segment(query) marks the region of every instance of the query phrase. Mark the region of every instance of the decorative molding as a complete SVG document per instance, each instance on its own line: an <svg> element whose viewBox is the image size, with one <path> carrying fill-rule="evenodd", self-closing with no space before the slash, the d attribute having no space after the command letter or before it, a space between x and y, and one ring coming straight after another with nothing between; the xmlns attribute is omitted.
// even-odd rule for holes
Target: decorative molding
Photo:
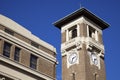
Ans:
<svg viewBox="0 0 120 80"><path fill-rule="evenodd" d="M103 58L104 58L104 51L101 50L99 56Z"/></svg>
<svg viewBox="0 0 120 80"><path fill-rule="evenodd" d="M86 49L90 49L90 47L94 46L95 47L103 51L104 51L104 45L99 43L100 42L98 42L94 40L91 39L93 38L87 37L85 41L87 46Z"/></svg>
<svg viewBox="0 0 120 80"><path fill-rule="evenodd" d="M83 19L84 19L82 15L80 18L75 20L68 24L63 26L62 28L61 26L61 33L63 33L66 29L67 31L69 27L70 28L76 24L76 25L80 23L83 23Z"/></svg>
<svg viewBox="0 0 120 80"><path fill-rule="evenodd" d="M73 39L71 39L71 40L66 42L61 45L61 50L62 56L65 56L66 55L68 51L66 51L67 49L73 46L77 46L76 47L75 49L80 50L82 47L81 37L77 37Z"/></svg>
<svg viewBox="0 0 120 80"><path fill-rule="evenodd" d="M20 64L8 58L6 58L1 55L0 55L0 61L6 62L7 63L37 76L46 79L46 80L55 80L51 77L49 75L43 73L41 73L35 70L33 70L23 65ZM55 79L56 80L56 79Z"/></svg>
<svg viewBox="0 0 120 80"><path fill-rule="evenodd" d="M102 34L102 30L99 29L100 27L96 24L94 23L86 17L84 17L83 20L83 22L91 26ZM98 27L99 27L99 28L98 28Z"/></svg>
<svg viewBox="0 0 120 80"><path fill-rule="evenodd" d="M86 45L86 49L89 51L92 51L92 45Z"/></svg>
<svg viewBox="0 0 120 80"><path fill-rule="evenodd" d="M62 44L61 45L61 50L66 50L66 49L71 47L75 45L76 46L77 41L78 43L80 43L78 42L83 43L79 41L81 41L80 37L76 37L76 38L70 40Z"/></svg>
<svg viewBox="0 0 120 80"><path fill-rule="evenodd" d="M4 77L6 77L16 80L22 80L11 75L4 72L0 71L0 75L2 75L6 76L1 78L0 76L0 80L6 80L6 78Z"/></svg>
<svg viewBox="0 0 120 80"><path fill-rule="evenodd" d="M65 49L60 51L62 52L61 53L63 54L67 51Z"/></svg>
<svg viewBox="0 0 120 80"><path fill-rule="evenodd" d="M80 40L79 42L76 42L76 46L77 50L78 50L82 48L82 44Z"/></svg>
<svg viewBox="0 0 120 80"><path fill-rule="evenodd" d="M21 46L34 52L50 60L54 62L56 62L56 58L49 54L41 50L36 48L25 42L15 37L8 34L1 30L0 31L0 37L4 39L4 38L9 40L20 45Z"/></svg>
<svg viewBox="0 0 120 80"><path fill-rule="evenodd" d="M63 53L65 54L61 54L62 56L63 57L67 55L67 53Z"/></svg>
<svg viewBox="0 0 120 80"><path fill-rule="evenodd" d="M1 24L6 27L12 30L25 37L33 41L34 41L39 44L46 47L47 48L52 51L56 53L56 48L53 47L53 46L46 42L42 40L33 34L28 30L14 21L9 18L4 16L0 14L0 24Z"/></svg>

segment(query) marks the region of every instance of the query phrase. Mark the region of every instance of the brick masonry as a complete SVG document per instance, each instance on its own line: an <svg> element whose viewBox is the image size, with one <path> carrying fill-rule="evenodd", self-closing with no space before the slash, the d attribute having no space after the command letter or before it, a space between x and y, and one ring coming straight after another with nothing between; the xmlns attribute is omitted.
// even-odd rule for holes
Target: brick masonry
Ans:
<svg viewBox="0 0 120 80"><path fill-rule="evenodd" d="M38 57L37 68L38 69L34 70L46 76L48 76L54 79L56 78L56 63L51 61L48 59L29 50L23 46L19 46L21 45L15 43L11 41L8 42L9 43L11 44L10 58L8 59L11 59L13 62L14 58L14 55L15 47L19 47L21 49L20 52L20 61L16 63L26 66L25 67L32 69L30 67L30 55L33 54L37 56ZM13 36L27 43L27 44L31 44L31 40L28 40L30 39L24 37L24 36L21 35L16 32L13 33L15 34L11 36ZM56 57L56 53L50 50L45 47L40 45L39 49L47 53L48 54L54 56L52 57ZM4 54L3 53L4 42L7 42L4 38L1 39L0 37L0 55ZM0 30L4 31L6 27L2 25L0 25ZM20 69L15 68L18 70ZM10 67L9 65L8 67Z"/></svg>

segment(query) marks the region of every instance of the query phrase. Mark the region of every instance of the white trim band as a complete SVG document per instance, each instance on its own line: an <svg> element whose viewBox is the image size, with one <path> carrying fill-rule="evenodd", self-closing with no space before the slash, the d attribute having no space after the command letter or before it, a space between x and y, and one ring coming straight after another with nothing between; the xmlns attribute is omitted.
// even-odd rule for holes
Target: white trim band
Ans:
<svg viewBox="0 0 120 80"><path fill-rule="evenodd" d="M22 46L23 46L28 49L38 54L43 56L48 59L54 62L56 62L56 58L49 54L41 50L36 48L25 42L13 36L8 34L1 30L0 31L0 36L3 36L0 38L4 37Z"/></svg>
<svg viewBox="0 0 120 80"><path fill-rule="evenodd" d="M6 27L14 31L27 38L33 41L34 41L39 44L43 46L44 46L52 51L54 51L56 54L56 48L55 48L51 45L44 41L40 39L31 33L29 30L25 29L25 28L14 21L0 14L0 24L1 24Z"/></svg>
<svg viewBox="0 0 120 80"><path fill-rule="evenodd" d="M51 77L45 74L43 74L37 71L35 71L31 69L29 69L29 68L19 64L15 62L8 58L7 59L0 55L0 61L2 61L12 65L16 67L26 71L40 77L45 79L48 80L53 80Z"/></svg>

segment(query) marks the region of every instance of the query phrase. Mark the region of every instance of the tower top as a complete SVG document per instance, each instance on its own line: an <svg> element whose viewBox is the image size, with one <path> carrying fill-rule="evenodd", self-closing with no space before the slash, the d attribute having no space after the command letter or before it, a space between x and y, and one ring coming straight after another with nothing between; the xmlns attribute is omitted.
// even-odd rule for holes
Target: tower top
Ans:
<svg viewBox="0 0 120 80"><path fill-rule="evenodd" d="M82 9L79 9L74 12L59 20L54 23L54 24L57 28L61 29L61 27L65 25L78 18L82 16L86 17L98 25L99 25L102 30L103 30L109 27L109 24L105 22L92 13L86 9L84 8L80 8Z"/></svg>

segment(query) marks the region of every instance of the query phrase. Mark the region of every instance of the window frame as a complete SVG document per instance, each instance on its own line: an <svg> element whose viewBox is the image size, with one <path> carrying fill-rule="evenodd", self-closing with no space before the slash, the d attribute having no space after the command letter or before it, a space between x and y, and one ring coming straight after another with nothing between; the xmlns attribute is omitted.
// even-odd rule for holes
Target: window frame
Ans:
<svg viewBox="0 0 120 80"><path fill-rule="evenodd" d="M10 57L11 47L12 45L10 43L6 42L4 42L3 53L4 56L9 58Z"/></svg>
<svg viewBox="0 0 120 80"><path fill-rule="evenodd" d="M20 58L20 51L21 49L17 47L15 47L14 58L14 60L19 62Z"/></svg>
<svg viewBox="0 0 120 80"><path fill-rule="evenodd" d="M87 32L89 37L94 40L96 41L100 41L98 39L98 33L100 32L93 27L89 25L88 26L88 32Z"/></svg>
<svg viewBox="0 0 120 80"><path fill-rule="evenodd" d="M38 69L37 68L38 57L32 54L31 53L30 60L30 68L34 69Z"/></svg>
<svg viewBox="0 0 120 80"><path fill-rule="evenodd" d="M72 31L72 37L70 38L74 39L73 38L77 37L77 29L75 27Z"/></svg>
<svg viewBox="0 0 120 80"><path fill-rule="evenodd" d="M72 27L68 29L68 39L70 40L77 37L78 35L77 34L78 30L77 29L77 25L76 25L72 26Z"/></svg>

